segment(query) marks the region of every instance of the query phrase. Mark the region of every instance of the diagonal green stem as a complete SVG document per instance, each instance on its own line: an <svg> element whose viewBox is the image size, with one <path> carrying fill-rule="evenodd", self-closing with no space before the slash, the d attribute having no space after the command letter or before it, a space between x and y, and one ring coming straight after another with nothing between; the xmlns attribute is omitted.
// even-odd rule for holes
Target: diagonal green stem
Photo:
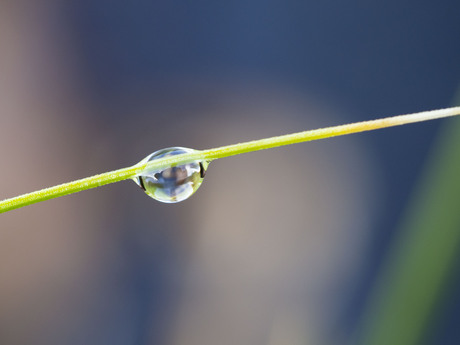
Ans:
<svg viewBox="0 0 460 345"><path fill-rule="evenodd" d="M159 170L172 165L179 165L198 160L204 160L208 161L254 151L309 141L355 133L441 118L460 115L460 107L449 108L403 115L319 129L263 139L205 150L168 157L144 163L139 163L133 166L81 179L0 201L0 213L5 212L28 205L42 201L66 195L135 177L146 170Z"/></svg>

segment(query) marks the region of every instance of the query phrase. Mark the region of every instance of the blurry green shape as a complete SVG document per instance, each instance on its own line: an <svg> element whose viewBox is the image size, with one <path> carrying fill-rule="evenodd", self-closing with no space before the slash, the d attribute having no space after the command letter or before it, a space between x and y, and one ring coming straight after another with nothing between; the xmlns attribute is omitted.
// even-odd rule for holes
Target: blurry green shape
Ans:
<svg viewBox="0 0 460 345"><path fill-rule="evenodd" d="M460 247L460 119L448 119L442 129L416 192L408 208L399 233L385 263L381 276L377 283L361 328L357 343L364 345L410 345L423 343L423 339L429 330L430 322L435 320L434 316L436 304L442 301L445 288L449 282L449 274L457 274L454 270L457 251Z"/></svg>

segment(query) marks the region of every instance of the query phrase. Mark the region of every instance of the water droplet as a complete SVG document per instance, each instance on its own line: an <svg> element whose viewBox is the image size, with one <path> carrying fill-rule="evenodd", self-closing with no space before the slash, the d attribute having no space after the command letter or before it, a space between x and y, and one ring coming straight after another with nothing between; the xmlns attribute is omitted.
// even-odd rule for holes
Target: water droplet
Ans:
<svg viewBox="0 0 460 345"><path fill-rule="evenodd" d="M144 172L137 176L134 180L149 196L159 201L167 203L174 203L182 201L190 197L200 186L203 180L207 167L209 163L205 161L196 161L187 164L168 167L166 169ZM145 158L142 162L146 162L174 155L197 152L196 150L180 147L171 147L156 151Z"/></svg>

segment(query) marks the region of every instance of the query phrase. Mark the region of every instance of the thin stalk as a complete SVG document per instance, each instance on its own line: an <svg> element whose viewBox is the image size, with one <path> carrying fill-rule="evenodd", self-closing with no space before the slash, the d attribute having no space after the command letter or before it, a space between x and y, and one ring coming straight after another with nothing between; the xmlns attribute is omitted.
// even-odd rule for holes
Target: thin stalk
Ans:
<svg viewBox="0 0 460 345"><path fill-rule="evenodd" d="M42 201L120 181L134 178L146 170L159 170L172 165L181 165L197 160L211 161L217 159L254 151L327 138L406 124L460 115L460 106L451 108L428 111L385 118L306 131L230 145L211 149L167 157L145 163L139 163L133 166L81 179L0 201L0 213L5 212L28 205Z"/></svg>

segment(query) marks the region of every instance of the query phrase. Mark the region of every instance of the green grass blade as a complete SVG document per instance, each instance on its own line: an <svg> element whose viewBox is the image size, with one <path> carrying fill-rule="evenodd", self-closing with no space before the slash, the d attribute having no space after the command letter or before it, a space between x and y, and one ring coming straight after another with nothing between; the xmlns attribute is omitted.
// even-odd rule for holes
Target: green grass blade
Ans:
<svg viewBox="0 0 460 345"><path fill-rule="evenodd" d="M402 224L394 246L388 254L388 259L373 294L361 328L362 332L356 343L366 345L414 345L422 342L432 320L436 304L442 300L444 289L449 280L460 245L460 120L452 119L445 127L439 140L433 151L427 168Z"/></svg>
<svg viewBox="0 0 460 345"><path fill-rule="evenodd" d="M200 151L167 157L146 163L139 163L131 167L109 172L78 180L0 201L0 214L11 210L35 203L119 181L132 178L145 170L154 170L163 169L172 165L179 165L198 160L211 161L215 159L266 149L287 145L333 137L412 123L460 115L460 107L448 108L396 116L380 119L324 128L257 140Z"/></svg>

